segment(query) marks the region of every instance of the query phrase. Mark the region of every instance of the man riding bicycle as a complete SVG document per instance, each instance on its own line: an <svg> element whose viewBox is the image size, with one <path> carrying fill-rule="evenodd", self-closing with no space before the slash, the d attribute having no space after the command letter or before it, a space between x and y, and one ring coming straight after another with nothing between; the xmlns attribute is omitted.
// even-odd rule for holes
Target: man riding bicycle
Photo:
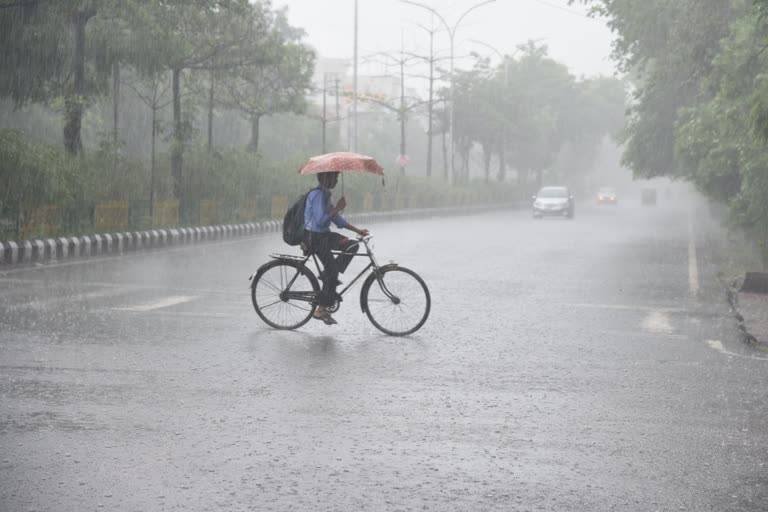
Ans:
<svg viewBox="0 0 768 512"><path fill-rule="evenodd" d="M327 172L317 174L319 186L307 194L304 215L304 245L310 254L316 254L322 262L324 269L320 274L323 286L318 298L318 304L312 316L330 325L337 323L328 310L337 299L336 288L339 284L338 275L344 272L359 248L359 242L345 237L338 233L330 231L330 223L333 222L337 227L349 229L361 237L369 234L368 229L360 229L352 225L343 218L341 213L346 206L346 199L342 196L334 206L331 199L331 191L338 182L338 172ZM332 253L333 249L344 252L335 258Z"/></svg>

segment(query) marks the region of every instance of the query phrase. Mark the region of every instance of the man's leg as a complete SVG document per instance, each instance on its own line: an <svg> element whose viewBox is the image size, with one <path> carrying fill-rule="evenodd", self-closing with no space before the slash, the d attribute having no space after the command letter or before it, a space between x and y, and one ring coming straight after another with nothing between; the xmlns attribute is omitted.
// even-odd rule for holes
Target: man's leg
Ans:
<svg viewBox="0 0 768 512"><path fill-rule="evenodd" d="M312 233L312 237L311 244L312 250L318 257L322 263L323 267L321 274L321 278L323 285L318 301L321 306L328 307L334 304L336 283L338 275L335 259L331 252L332 248L332 239L325 233Z"/></svg>
<svg viewBox="0 0 768 512"><path fill-rule="evenodd" d="M354 256L359 251L359 243L357 240L353 240L334 232L331 235L331 247L335 250L343 251L344 254L338 255L336 259L336 266L337 274L345 271L351 262Z"/></svg>

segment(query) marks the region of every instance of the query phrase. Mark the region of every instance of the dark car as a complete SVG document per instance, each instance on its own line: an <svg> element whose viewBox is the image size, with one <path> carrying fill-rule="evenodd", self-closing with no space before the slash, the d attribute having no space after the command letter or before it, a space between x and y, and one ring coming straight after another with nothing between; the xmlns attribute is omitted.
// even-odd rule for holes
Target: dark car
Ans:
<svg viewBox="0 0 768 512"><path fill-rule="evenodd" d="M533 217L538 219L544 216L559 216L567 218L573 218L575 213L575 205L574 198L567 187L561 186L550 186L541 188L533 198Z"/></svg>
<svg viewBox="0 0 768 512"><path fill-rule="evenodd" d="M601 187L597 194L597 204L599 205L603 204L616 205L618 200L617 195L615 188L611 187Z"/></svg>

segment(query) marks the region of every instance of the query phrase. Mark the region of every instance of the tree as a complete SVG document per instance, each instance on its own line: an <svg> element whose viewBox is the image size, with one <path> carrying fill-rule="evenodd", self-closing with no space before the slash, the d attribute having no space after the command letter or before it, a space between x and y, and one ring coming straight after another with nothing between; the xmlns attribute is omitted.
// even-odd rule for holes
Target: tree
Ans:
<svg viewBox="0 0 768 512"><path fill-rule="evenodd" d="M251 151L258 152L259 128L262 117L282 112L298 114L304 112L306 105L306 96L311 89L311 79L314 68L315 53L302 43L304 32L288 25L286 10L277 11L268 35L261 44L262 59L240 67L224 81L225 92L222 102L225 106L241 112L251 124L251 137L248 146Z"/></svg>
<svg viewBox="0 0 768 512"><path fill-rule="evenodd" d="M610 77L598 77L575 82L570 99L563 107L561 118L561 127L565 140L562 151L567 151L567 171L572 179L577 178L592 169L599 148L606 135L617 139L624 124L626 97L625 85L621 80Z"/></svg>
<svg viewBox="0 0 768 512"><path fill-rule="evenodd" d="M710 71L713 57L717 53L720 40L727 35L730 21L735 18L734 2L719 0L651 0L639 3L631 0L571 0L591 5L595 13L607 17L609 26L617 36L614 45L613 56L620 64L622 70L631 74L635 83L635 93L624 138L625 148L623 162L633 170L636 176L650 178L656 176L680 176L682 172L674 153L674 129L679 111L696 103L702 91L701 84Z"/></svg>
<svg viewBox="0 0 768 512"><path fill-rule="evenodd" d="M542 184L544 172L552 168L560 152L566 147L573 159L569 172L573 177L589 168L593 161L599 144L606 135L615 133L623 122L624 102L624 87L620 80L609 78L576 81L564 65L548 57L546 47L530 42L517 48L523 53L518 61L507 56L497 68L490 68L487 60L479 58L473 70L458 73L455 81L456 116L455 135L463 165L457 181L467 181L469 157L474 144L479 144L483 152L483 169L486 182L491 180L491 162L494 155L499 157L498 181L505 181L507 160L517 169L523 183L527 183L529 174L535 173L538 187Z"/></svg>
<svg viewBox="0 0 768 512"><path fill-rule="evenodd" d="M114 40L106 37L106 32L97 26L108 22L117 14L119 3L114 0L62 0L55 2L18 1L0 10L0 96L12 98L18 107L31 102L53 103L61 99L64 114L63 137L64 146L71 155L82 152L81 128L83 114L89 98L103 87L114 60Z"/></svg>
<svg viewBox="0 0 768 512"><path fill-rule="evenodd" d="M462 161L461 176L453 177L456 182L465 182L468 178L469 153L474 142L480 143L483 151L483 165L486 183L490 178L490 165L493 153L504 145L503 137L506 120L504 109L505 84L496 76L488 76L493 72L488 69L488 61L480 59L475 65L473 70L465 72L457 71L454 83L456 88L455 99L455 132Z"/></svg>
<svg viewBox="0 0 768 512"><path fill-rule="evenodd" d="M733 220L763 240L768 239L768 180L765 145L768 140L768 86L766 80L768 37L768 0L682 0L675 2L656 0L640 3L623 0L581 0L593 6L595 12L606 16L617 35L614 54L634 76L637 91L625 135L626 147L623 159L639 177L670 176L691 180L705 195L729 205ZM763 248L768 263L768 248Z"/></svg>
<svg viewBox="0 0 768 512"><path fill-rule="evenodd" d="M267 20L267 6L262 2L250 3L246 0L153 0L136 4L130 13L132 24L135 30L134 46L138 49L144 49L146 57L138 67L151 70L159 67L170 71L173 117L173 141L171 149L171 171L175 197L180 198L184 149L189 136L190 126L182 117L182 78L185 71L199 71L226 70L258 62L263 59L260 44L266 32Z"/></svg>
<svg viewBox="0 0 768 512"><path fill-rule="evenodd" d="M712 70L704 85L710 99L681 111L675 141L678 158L697 188L710 197L729 205L733 220L761 241L765 264L768 265L768 163L765 134L761 118L768 92L765 71L768 67L768 56L764 52L768 38L768 26L761 17L757 24L748 11L732 24L729 36L723 40L718 54L713 60Z"/></svg>
<svg viewBox="0 0 768 512"><path fill-rule="evenodd" d="M519 49L524 53L519 61L506 61L498 68L492 71L487 69L487 62L481 60L472 72L460 75L457 91L457 106L456 129L459 145L465 153L469 151L472 142L478 142L484 148L484 166L487 179L489 179L491 154L507 155L526 183L529 172L535 172L540 183L545 169L551 166L560 148L566 139L566 128L564 121L569 106L573 103L575 83L565 66L547 57L547 48L530 42ZM463 154L464 161L468 161L468 154ZM499 177L505 173L500 170Z"/></svg>
<svg viewBox="0 0 768 512"><path fill-rule="evenodd" d="M170 104L172 100L167 97L169 86L168 81L164 75L158 71L153 74L145 75L144 79L137 83L128 82L128 86L134 91L136 95L151 111L151 138L150 161L150 218L153 213L155 199L156 155L156 141L159 130L158 111Z"/></svg>

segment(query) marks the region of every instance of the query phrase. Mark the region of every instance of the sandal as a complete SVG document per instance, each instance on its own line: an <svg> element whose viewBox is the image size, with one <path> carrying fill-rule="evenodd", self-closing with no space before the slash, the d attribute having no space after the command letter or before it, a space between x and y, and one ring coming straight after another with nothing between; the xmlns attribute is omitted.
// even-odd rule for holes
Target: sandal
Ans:
<svg viewBox="0 0 768 512"><path fill-rule="evenodd" d="M338 323L324 307L318 306L315 310L312 315L314 319L321 320L327 325L333 325Z"/></svg>

